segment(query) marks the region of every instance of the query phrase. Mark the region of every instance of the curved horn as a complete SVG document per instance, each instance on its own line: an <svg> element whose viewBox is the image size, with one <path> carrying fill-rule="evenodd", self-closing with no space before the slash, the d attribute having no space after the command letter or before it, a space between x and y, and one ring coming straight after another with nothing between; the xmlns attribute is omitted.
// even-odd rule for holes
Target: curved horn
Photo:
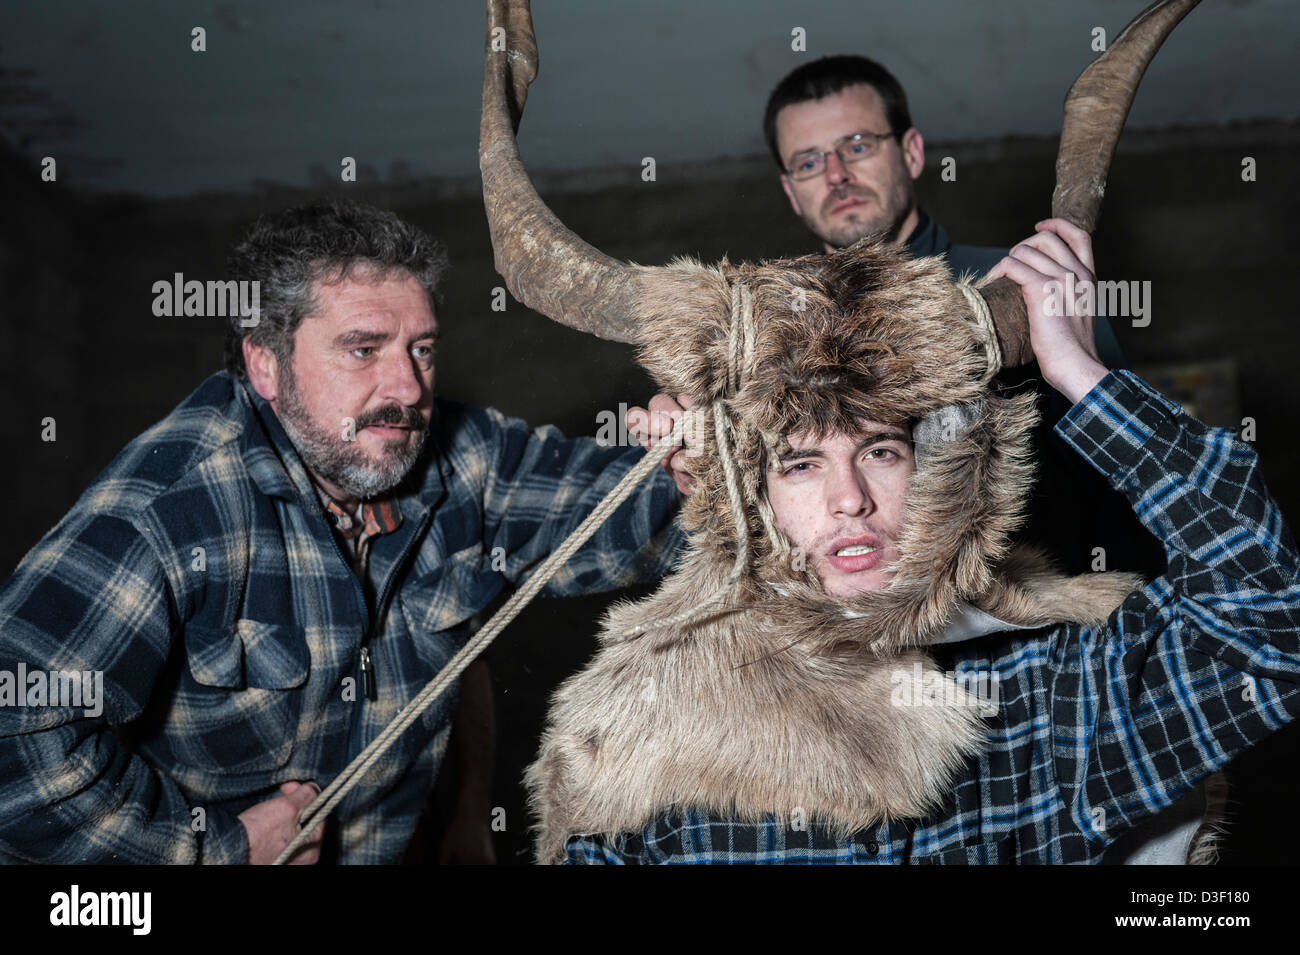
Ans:
<svg viewBox="0 0 1300 955"><path fill-rule="evenodd" d="M1167 36L1199 0L1158 0L1135 17L1107 50L1079 75L1066 97L1056 169L1057 180L1052 199L1052 216L1067 219L1090 233L1095 227L1111 160L1142 75ZM1033 361L1026 310L1019 287L1009 279L1001 278L978 289L986 299L998 331L1005 367Z"/></svg>
<svg viewBox="0 0 1300 955"><path fill-rule="evenodd" d="M623 342L633 341L633 314L639 294L633 267L602 254L566 228L541 200L530 181L520 159L515 134L529 87L537 72L538 57L528 0L487 0L487 42L480 133L480 165L484 197L496 265L513 295L527 306L576 330Z"/></svg>

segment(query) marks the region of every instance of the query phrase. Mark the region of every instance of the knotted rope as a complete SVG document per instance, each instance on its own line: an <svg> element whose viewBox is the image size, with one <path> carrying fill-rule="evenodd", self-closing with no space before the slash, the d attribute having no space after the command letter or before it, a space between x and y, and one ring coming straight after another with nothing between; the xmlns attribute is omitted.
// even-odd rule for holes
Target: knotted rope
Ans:
<svg viewBox="0 0 1300 955"><path fill-rule="evenodd" d="M300 831L274 861L275 866L283 864L306 843L313 831L360 781L397 739L463 672L536 595L563 565L583 546L606 519L627 499L638 484L658 466L666 449L680 441L688 419L695 417L688 411L676 424L670 433L655 444L641 460L637 462L597 506L493 616L380 733L299 815Z"/></svg>
<svg viewBox="0 0 1300 955"><path fill-rule="evenodd" d="M727 395L711 403L715 440L732 518L737 532L737 554L725 583L705 601L685 611L640 623L624 632L624 638L634 638L650 631L685 624L705 617L731 594L750 567L749 530L740 472L735 460L733 444L737 429L726 399L739 393L752 373L756 336L752 310L752 297L746 282L738 281L731 286L732 305L728 348ZM770 521L769 512L761 512L769 537L776 542L775 530Z"/></svg>
<svg viewBox="0 0 1300 955"><path fill-rule="evenodd" d="M985 298L966 281L957 282L957 287L970 306L975 319L975 324L980 333L986 357L986 370L980 385L987 385L1002 368L1002 356L995 323Z"/></svg>

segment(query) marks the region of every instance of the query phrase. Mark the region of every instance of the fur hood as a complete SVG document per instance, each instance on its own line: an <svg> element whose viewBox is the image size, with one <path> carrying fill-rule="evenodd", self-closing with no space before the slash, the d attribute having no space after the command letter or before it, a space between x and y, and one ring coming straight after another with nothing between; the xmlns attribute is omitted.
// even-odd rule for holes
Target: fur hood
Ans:
<svg viewBox="0 0 1300 955"><path fill-rule="evenodd" d="M968 604L1011 626L1102 622L1141 581L1127 574L1057 575L1038 554L1011 548L1033 477L1030 437L1037 418L1033 395L1001 398L991 386L989 339L941 258L914 259L866 240L847 250L755 265L709 267L678 259L661 297L646 297L639 315L641 361L663 391L697 398L704 437L689 466L698 483L680 518L691 542L681 568L648 600L614 607L605 623L601 650L591 664L559 689L528 785L540 822L540 860L557 861L569 834L636 831L667 806L697 806L743 818L800 811L847 833L885 819L924 815L940 800L961 765L983 743L981 702L940 672L924 651ZM853 430L862 418L911 427L916 451L894 577L886 589L843 599L830 597L775 522L763 496L765 468L787 449L788 434ZM940 686L943 705L901 708L891 702L900 687L917 694Z"/></svg>
<svg viewBox="0 0 1300 955"><path fill-rule="evenodd" d="M686 281L661 300L648 297L640 317L640 361L666 393L693 395L702 407L704 443L689 465L698 485L684 507L682 522L698 549L732 561L744 535L751 557L736 600L771 602L786 625L818 630L820 644L868 641L877 652L925 644L942 631L959 601L967 601L1013 624L1036 625L1067 620L1089 623L1102 622L1138 581L1127 574L1096 574L1074 580L1052 576L1041 556L1011 553L1010 536L1020 525L1033 478L1032 433L1038 418L1034 394L1000 398L989 384L990 353L972 310L941 257L915 259L866 239L849 249L754 265L708 267L682 259L672 265ZM800 432L854 431L860 418L911 427L918 467L910 484L895 576L890 588L844 600L831 599L772 518L763 493L767 464L789 449L786 436ZM744 503L743 527L728 500L725 465L716 445L714 409L723 409ZM750 320L734 314L735 287L748 291Z"/></svg>

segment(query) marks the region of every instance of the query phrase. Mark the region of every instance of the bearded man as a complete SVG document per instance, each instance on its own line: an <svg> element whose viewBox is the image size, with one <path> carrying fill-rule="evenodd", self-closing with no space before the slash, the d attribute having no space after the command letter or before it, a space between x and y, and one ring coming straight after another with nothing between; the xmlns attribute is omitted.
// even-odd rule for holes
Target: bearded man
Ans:
<svg viewBox="0 0 1300 955"><path fill-rule="evenodd" d="M652 598L611 611L596 659L557 692L538 760L528 771L541 861L580 863L1094 863L1127 831L1169 806L1232 758L1300 714L1300 553L1261 480L1255 452L1227 431L1206 428L1130 372L1108 370L1098 358L1090 315L1050 318L1044 307L1052 281L1094 279L1088 233L1053 218L993 269L1021 286L1034 354L1046 379L1071 405L1055 431L1122 494L1166 550L1168 571L1148 584L1126 573L1058 576L1034 553L1008 547L1032 473L1033 395L1004 397L989 388L990 346L939 258L909 259L881 243L713 275L700 268L691 311L675 302L643 306L640 359L667 391L693 395L712 421L696 457L672 457L683 487L696 484L682 520L693 536L683 567ZM1212 831L1192 827L1166 856L1198 862L1212 850ZM647 435L663 432L659 415L636 425ZM733 309L701 304L731 294Z"/></svg>
<svg viewBox="0 0 1300 955"><path fill-rule="evenodd" d="M300 810L405 707L462 644L471 618L555 549L640 456L636 449L610 449L435 396L436 293L447 262L439 244L390 213L352 202L328 201L268 216L256 224L232 255L234 279L260 283L260 314L233 316L226 364L163 420L125 447L58 525L30 551L0 592L0 692L14 672L59 671L90 674L103 681L98 713L24 696L0 708L0 859L60 863L230 863L271 861L295 838ZM454 693L424 713L295 860L397 863L417 825L447 744ZM547 586L556 595L605 591L664 571L676 545L676 490L660 475L625 503Z"/></svg>

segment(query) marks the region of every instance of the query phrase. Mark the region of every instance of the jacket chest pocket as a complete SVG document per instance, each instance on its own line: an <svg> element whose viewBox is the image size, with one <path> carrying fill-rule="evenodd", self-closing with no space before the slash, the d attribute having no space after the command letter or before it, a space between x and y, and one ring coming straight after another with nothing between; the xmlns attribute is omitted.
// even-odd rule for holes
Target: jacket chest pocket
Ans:
<svg viewBox="0 0 1300 955"><path fill-rule="evenodd" d="M406 581L398 598L407 628L418 643L437 634L459 629L496 597L504 584L504 577L480 570L478 551L466 551L449 559L437 573ZM427 656L429 664L442 665L436 652Z"/></svg>
<svg viewBox="0 0 1300 955"><path fill-rule="evenodd" d="M285 765L296 740L304 690L309 672L309 654L301 628L240 618L232 631L191 626L184 632L188 677L181 680L177 701L168 718L171 746L181 760L204 770L237 773L265 771Z"/></svg>

